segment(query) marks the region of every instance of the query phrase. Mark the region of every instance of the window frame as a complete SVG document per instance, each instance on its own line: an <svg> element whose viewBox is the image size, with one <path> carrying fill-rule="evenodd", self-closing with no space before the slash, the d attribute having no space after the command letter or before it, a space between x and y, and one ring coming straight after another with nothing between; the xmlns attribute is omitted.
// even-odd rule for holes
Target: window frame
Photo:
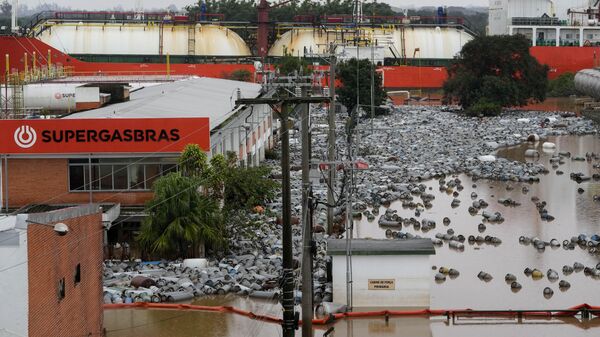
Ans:
<svg viewBox="0 0 600 337"><path fill-rule="evenodd" d="M83 163L83 159L79 158L75 159L69 159L67 164L67 188L70 193L108 192L147 192L152 190L152 186L148 186L146 171L146 165L158 165L160 175L156 177L153 181L171 172L175 172L179 171L179 166L175 158L168 158L172 160L160 160L163 158L149 158L144 160L128 159L127 161L120 158L113 160L111 158L101 159L93 159L91 164L88 162ZM141 165L144 173L143 181L141 188L131 188L131 181L130 167L133 165ZM71 170L74 166L83 168L84 184L80 189L71 189ZM115 166L123 167L127 175L127 188L115 188ZM102 166L111 166L111 179L112 189L108 189L102 188L102 176L100 172ZM95 168L98 170L98 178L97 189L94 188L91 177L89 177L90 165L92 166L92 176Z"/></svg>

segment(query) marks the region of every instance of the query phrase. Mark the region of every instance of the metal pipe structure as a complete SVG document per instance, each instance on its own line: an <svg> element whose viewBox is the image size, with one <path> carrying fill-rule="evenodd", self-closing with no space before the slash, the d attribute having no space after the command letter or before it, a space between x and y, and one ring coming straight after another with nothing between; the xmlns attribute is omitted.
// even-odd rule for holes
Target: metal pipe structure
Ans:
<svg viewBox="0 0 600 337"><path fill-rule="evenodd" d="M584 69L576 73L574 80L576 90L588 96L592 97L596 99L600 99L600 69Z"/></svg>

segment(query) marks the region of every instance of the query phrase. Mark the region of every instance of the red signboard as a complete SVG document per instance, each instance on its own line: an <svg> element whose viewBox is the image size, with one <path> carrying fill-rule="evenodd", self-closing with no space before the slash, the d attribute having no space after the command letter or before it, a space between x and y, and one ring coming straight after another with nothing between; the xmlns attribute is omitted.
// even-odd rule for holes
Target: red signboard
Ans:
<svg viewBox="0 0 600 337"><path fill-rule="evenodd" d="M26 120L0 120L0 154L38 154L109 153L172 153L181 152L186 145L191 143L197 144L205 151L210 151L210 127L208 118L146 118L136 119L107 118L103 119L68 119Z"/></svg>

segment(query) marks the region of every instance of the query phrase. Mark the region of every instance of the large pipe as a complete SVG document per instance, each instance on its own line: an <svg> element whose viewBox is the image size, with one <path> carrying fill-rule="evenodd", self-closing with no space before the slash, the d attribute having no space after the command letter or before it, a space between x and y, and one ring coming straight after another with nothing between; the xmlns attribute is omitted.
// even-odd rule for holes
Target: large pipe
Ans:
<svg viewBox="0 0 600 337"><path fill-rule="evenodd" d="M583 69L575 74L574 82L576 90L588 96L592 97L596 99L600 99L600 69Z"/></svg>

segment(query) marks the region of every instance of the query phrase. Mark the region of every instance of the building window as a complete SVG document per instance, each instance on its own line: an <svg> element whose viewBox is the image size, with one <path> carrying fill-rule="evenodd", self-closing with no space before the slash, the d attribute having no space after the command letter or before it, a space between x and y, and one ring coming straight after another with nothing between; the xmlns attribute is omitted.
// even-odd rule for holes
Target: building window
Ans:
<svg viewBox="0 0 600 337"><path fill-rule="evenodd" d="M58 300L60 301L65 298L65 279L63 278L61 278L58 283L58 287L57 292Z"/></svg>
<svg viewBox="0 0 600 337"><path fill-rule="evenodd" d="M73 159L69 160L69 191L128 191L151 190L154 181L160 177L172 172L177 171L176 158L151 158L139 160L134 159L126 159L113 158L109 159L92 159L90 164L88 159Z"/></svg>
<svg viewBox="0 0 600 337"><path fill-rule="evenodd" d="M83 166L70 166L69 169L69 176L70 180L69 189L72 191L85 190L85 180L86 182L84 170L86 168Z"/></svg>
<svg viewBox="0 0 600 337"><path fill-rule="evenodd" d="M74 282L75 286L81 282L81 267L78 263L75 269L74 278Z"/></svg>

